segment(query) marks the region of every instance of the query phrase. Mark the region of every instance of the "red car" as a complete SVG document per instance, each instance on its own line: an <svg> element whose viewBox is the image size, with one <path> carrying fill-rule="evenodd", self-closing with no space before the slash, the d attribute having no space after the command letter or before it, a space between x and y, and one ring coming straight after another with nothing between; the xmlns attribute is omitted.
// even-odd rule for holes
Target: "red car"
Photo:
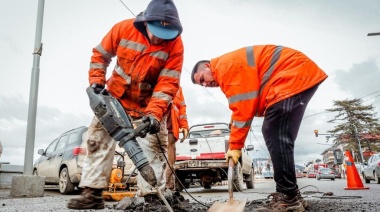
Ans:
<svg viewBox="0 0 380 212"><path fill-rule="evenodd" d="M309 172L307 175L308 178L316 178L316 173L314 172Z"/></svg>

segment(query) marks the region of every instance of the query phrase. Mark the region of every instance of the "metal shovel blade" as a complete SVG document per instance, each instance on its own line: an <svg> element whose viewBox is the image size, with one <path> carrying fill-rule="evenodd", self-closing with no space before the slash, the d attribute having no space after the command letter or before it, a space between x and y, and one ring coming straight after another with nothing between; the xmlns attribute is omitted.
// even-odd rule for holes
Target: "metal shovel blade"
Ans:
<svg viewBox="0 0 380 212"><path fill-rule="evenodd" d="M246 204L246 201L237 200L233 199L233 185L234 167L234 163L232 159L229 160L228 177L228 184L229 200L225 202L214 202L212 206L208 209L208 212L243 212Z"/></svg>

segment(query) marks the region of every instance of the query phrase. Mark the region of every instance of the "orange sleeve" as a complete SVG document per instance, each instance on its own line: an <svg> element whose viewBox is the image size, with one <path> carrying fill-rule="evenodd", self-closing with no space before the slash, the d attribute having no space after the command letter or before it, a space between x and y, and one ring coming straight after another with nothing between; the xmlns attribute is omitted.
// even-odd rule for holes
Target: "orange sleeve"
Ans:
<svg viewBox="0 0 380 212"><path fill-rule="evenodd" d="M114 25L110 31L105 35L100 44L93 49L93 54L91 58L90 68L89 73L89 81L90 85L94 83L99 83L97 84L105 85L106 79L107 68L111 62L113 57L115 57L117 48L120 41L121 34L125 25L126 21L122 21Z"/></svg>
<svg viewBox="0 0 380 212"><path fill-rule="evenodd" d="M218 70L217 77L217 81L228 100L230 108L232 112L232 119L234 123L231 128L231 131L229 143L229 147L231 150L244 148L245 140L248 134L253 118L256 113L258 106L258 101L259 83L257 75L257 69L252 67L245 66L237 63L220 64L215 70Z"/></svg>

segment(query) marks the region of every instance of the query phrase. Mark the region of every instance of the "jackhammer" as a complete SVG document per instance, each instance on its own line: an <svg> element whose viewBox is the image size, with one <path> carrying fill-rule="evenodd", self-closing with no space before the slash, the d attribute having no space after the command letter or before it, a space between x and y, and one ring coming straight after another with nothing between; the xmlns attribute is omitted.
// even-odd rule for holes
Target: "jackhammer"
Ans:
<svg viewBox="0 0 380 212"><path fill-rule="evenodd" d="M119 141L118 144L120 147L124 148L129 157L139 171L142 177L153 187L158 183L153 169L150 165L142 149L136 139L137 136L141 136L143 130L144 130L149 126L149 122L144 122L134 129L131 118L125 111L121 104L105 90L101 91L98 95L92 87L88 87L86 91L89 97L90 102L90 106L94 113L101 123L104 128L115 141Z"/></svg>

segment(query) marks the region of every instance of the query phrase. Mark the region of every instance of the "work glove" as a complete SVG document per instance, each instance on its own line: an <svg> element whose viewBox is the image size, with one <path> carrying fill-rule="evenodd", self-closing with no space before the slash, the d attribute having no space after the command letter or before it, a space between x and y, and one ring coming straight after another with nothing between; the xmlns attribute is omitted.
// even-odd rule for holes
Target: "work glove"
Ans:
<svg viewBox="0 0 380 212"><path fill-rule="evenodd" d="M151 134L155 134L159 132L160 130L160 122L154 117L150 115L146 115L148 116L144 116L142 119L143 122L149 122L149 126L147 128L147 132L149 132Z"/></svg>
<svg viewBox="0 0 380 212"><path fill-rule="evenodd" d="M179 131L179 132L183 133L183 137L180 141L181 144L188 136L188 132L189 134L188 129L184 128L180 128Z"/></svg>
<svg viewBox="0 0 380 212"><path fill-rule="evenodd" d="M105 89L104 90L104 85L99 84L97 83L93 83L92 85L91 83L91 88L93 89L96 94L103 93Z"/></svg>
<svg viewBox="0 0 380 212"><path fill-rule="evenodd" d="M228 162L230 158L234 161L234 164L237 164L242 154L241 150L231 150L229 149L226 154L226 161Z"/></svg>

